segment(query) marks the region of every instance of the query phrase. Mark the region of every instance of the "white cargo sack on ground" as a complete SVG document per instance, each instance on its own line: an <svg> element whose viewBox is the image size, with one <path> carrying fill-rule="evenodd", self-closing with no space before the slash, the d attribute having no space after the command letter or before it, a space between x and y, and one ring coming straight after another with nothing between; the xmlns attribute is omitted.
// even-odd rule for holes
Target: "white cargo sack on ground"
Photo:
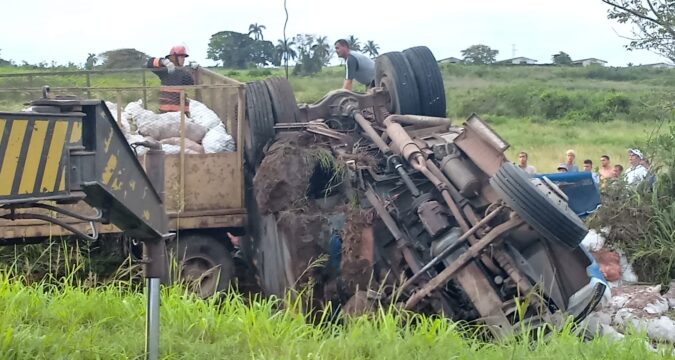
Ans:
<svg viewBox="0 0 675 360"><path fill-rule="evenodd" d="M222 123L208 131L202 140L202 144L204 148L204 152L207 153L234 152L235 150L235 143L233 137L225 131L225 127Z"/></svg>
<svg viewBox="0 0 675 360"><path fill-rule="evenodd" d="M221 124L221 121L216 113L210 109L202 103L192 99L190 99L190 117L195 123L200 125L204 127L208 130L210 130Z"/></svg>
<svg viewBox="0 0 675 360"><path fill-rule="evenodd" d="M168 112L170 113L154 114L155 118L151 120L145 117L142 122L138 124L138 130L140 134L152 137L153 138L159 140L175 137L180 137L181 123L179 112ZM204 127L193 122L189 118L185 117L185 137L193 141L198 142L203 138L207 131Z"/></svg>

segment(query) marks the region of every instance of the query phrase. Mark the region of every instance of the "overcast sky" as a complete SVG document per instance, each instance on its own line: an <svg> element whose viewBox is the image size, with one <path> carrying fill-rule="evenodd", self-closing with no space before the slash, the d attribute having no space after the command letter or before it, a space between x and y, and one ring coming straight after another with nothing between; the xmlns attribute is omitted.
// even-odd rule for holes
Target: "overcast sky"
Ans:
<svg viewBox="0 0 675 360"><path fill-rule="evenodd" d="M533 58L542 63L550 63L552 54L565 50L574 59L594 57L608 61L610 66L624 66L628 63L640 64L666 62L662 57L647 51L627 51L623 46L628 42L619 35L630 35L630 28L606 19L607 6L599 0L473 0L469 1L437 0L393 0L385 1L351 0L326 1L316 0L287 0L289 19L286 33L289 38L301 32L327 36L330 41L353 34L361 41L374 40L381 48L380 52L400 50L417 45L427 45L439 59L451 56L461 57L461 50L475 44L485 44L499 51L498 60L512 57L515 45L515 55ZM214 65L205 55L211 34L224 30L246 32L250 23L265 24L264 38L275 42L281 38L285 17L282 0L195 0L182 2L130 0L119 0L106 2L78 0L41 0L11 1L0 23L0 57L18 62L25 60L31 63L46 61L83 63L88 54L119 48L134 48L154 56L164 56L175 42L187 45L192 59L203 65Z"/></svg>

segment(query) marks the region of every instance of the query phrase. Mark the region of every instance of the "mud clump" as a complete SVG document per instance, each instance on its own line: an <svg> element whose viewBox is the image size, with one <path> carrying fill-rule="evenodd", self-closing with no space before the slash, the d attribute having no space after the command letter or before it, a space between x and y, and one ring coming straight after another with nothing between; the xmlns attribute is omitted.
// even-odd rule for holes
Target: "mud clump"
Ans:
<svg viewBox="0 0 675 360"><path fill-rule="evenodd" d="M298 135L281 138L271 145L253 179L254 194L260 213L265 214L274 213L295 208L301 208L307 206L307 191L310 185L310 181L320 159L315 155L319 149L325 148L311 136L296 134Z"/></svg>
<svg viewBox="0 0 675 360"><path fill-rule="evenodd" d="M343 236L342 250L341 273L346 291L349 295L355 294L360 290L364 290L378 286L374 282L373 272L374 254L374 234L372 225L373 219L373 215L372 211L352 210L348 213Z"/></svg>
<svg viewBox="0 0 675 360"><path fill-rule="evenodd" d="M279 234L287 239L287 245L291 259L290 268L296 283L296 287L300 288L305 284L318 277L319 270L322 269L326 262L322 255L326 253L321 245L327 242L331 235L331 229L329 220L324 214L318 213L308 213L302 210L291 210L278 213L277 222Z"/></svg>

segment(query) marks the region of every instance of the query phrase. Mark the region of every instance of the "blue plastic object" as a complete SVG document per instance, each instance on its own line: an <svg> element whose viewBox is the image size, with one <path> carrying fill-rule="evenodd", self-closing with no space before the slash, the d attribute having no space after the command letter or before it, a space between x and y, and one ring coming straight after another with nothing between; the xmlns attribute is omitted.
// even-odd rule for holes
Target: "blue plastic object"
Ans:
<svg viewBox="0 0 675 360"><path fill-rule="evenodd" d="M599 185L594 181L592 172L569 172L565 173L537 174L533 176L539 178L546 177L558 186L562 192L566 194L569 199L568 204L571 209L582 219L594 212L601 206L601 199Z"/></svg>
<svg viewBox="0 0 675 360"><path fill-rule="evenodd" d="M330 267L336 271L340 270L341 259L342 253L342 239L338 231L333 231L333 232L329 241L329 261Z"/></svg>

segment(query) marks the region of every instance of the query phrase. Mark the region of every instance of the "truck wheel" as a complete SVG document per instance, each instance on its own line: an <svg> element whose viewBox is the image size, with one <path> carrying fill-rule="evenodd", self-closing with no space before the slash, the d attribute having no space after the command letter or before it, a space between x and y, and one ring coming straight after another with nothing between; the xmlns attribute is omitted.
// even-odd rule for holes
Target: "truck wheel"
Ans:
<svg viewBox="0 0 675 360"><path fill-rule="evenodd" d="M223 241L218 240L217 238L208 234L196 233L186 233L181 234L174 247L179 268L181 279L187 282L190 289L202 298L207 298L219 292L227 290L233 275L233 260L228 249Z"/></svg>
<svg viewBox="0 0 675 360"><path fill-rule="evenodd" d="M275 77L264 80L271 100L275 123L293 123L297 122L296 113L298 109L296 99L291 84L287 79L280 77Z"/></svg>
<svg viewBox="0 0 675 360"><path fill-rule="evenodd" d="M279 297L285 296L286 290L291 288L295 282L290 261L290 253L283 237L278 235L276 218L273 214L261 215L258 208L251 184L247 188L247 197L246 202L248 222L247 229L248 237L248 252L254 263L259 280L259 284L265 295L275 295Z"/></svg>
<svg viewBox="0 0 675 360"><path fill-rule="evenodd" d="M404 50L403 54L413 70L420 98L420 105L421 115L440 117L446 117L446 100L443 80L442 75L437 62L431 51L425 46L418 46Z"/></svg>
<svg viewBox="0 0 675 360"><path fill-rule="evenodd" d="M245 153L245 159L252 169L256 168L262 159L264 145L274 137L274 114L272 108L272 104L264 81L257 81L246 84L246 107L248 123L248 130L246 134Z"/></svg>
<svg viewBox="0 0 675 360"><path fill-rule="evenodd" d="M261 285L266 295L275 295L282 298L285 296L287 290L293 288L297 279L293 273L292 266L292 257L286 240L284 236L278 232L277 225L277 218L272 214L261 216L261 221L259 225L261 232L257 250L258 268L261 280Z"/></svg>
<svg viewBox="0 0 675 360"><path fill-rule="evenodd" d="M511 207L532 227L548 239L561 242L571 247L576 247L586 235L588 230L582 221L569 207L566 200L560 196L557 189L552 188L553 184L539 179L530 179L525 172L519 169L513 164L508 162L503 164L494 177L489 180L491 184L507 204Z"/></svg>
<svg viewBox="0 0 675 360"><path fill-rule="evenodd" d="M403 54L399 52L391 52L380 55L375 62L376 86L384 88L388 92L390 97L390 101L387 107L389 112L399 114L420 114L419 94L413 71L410 65Z"/></svg>

